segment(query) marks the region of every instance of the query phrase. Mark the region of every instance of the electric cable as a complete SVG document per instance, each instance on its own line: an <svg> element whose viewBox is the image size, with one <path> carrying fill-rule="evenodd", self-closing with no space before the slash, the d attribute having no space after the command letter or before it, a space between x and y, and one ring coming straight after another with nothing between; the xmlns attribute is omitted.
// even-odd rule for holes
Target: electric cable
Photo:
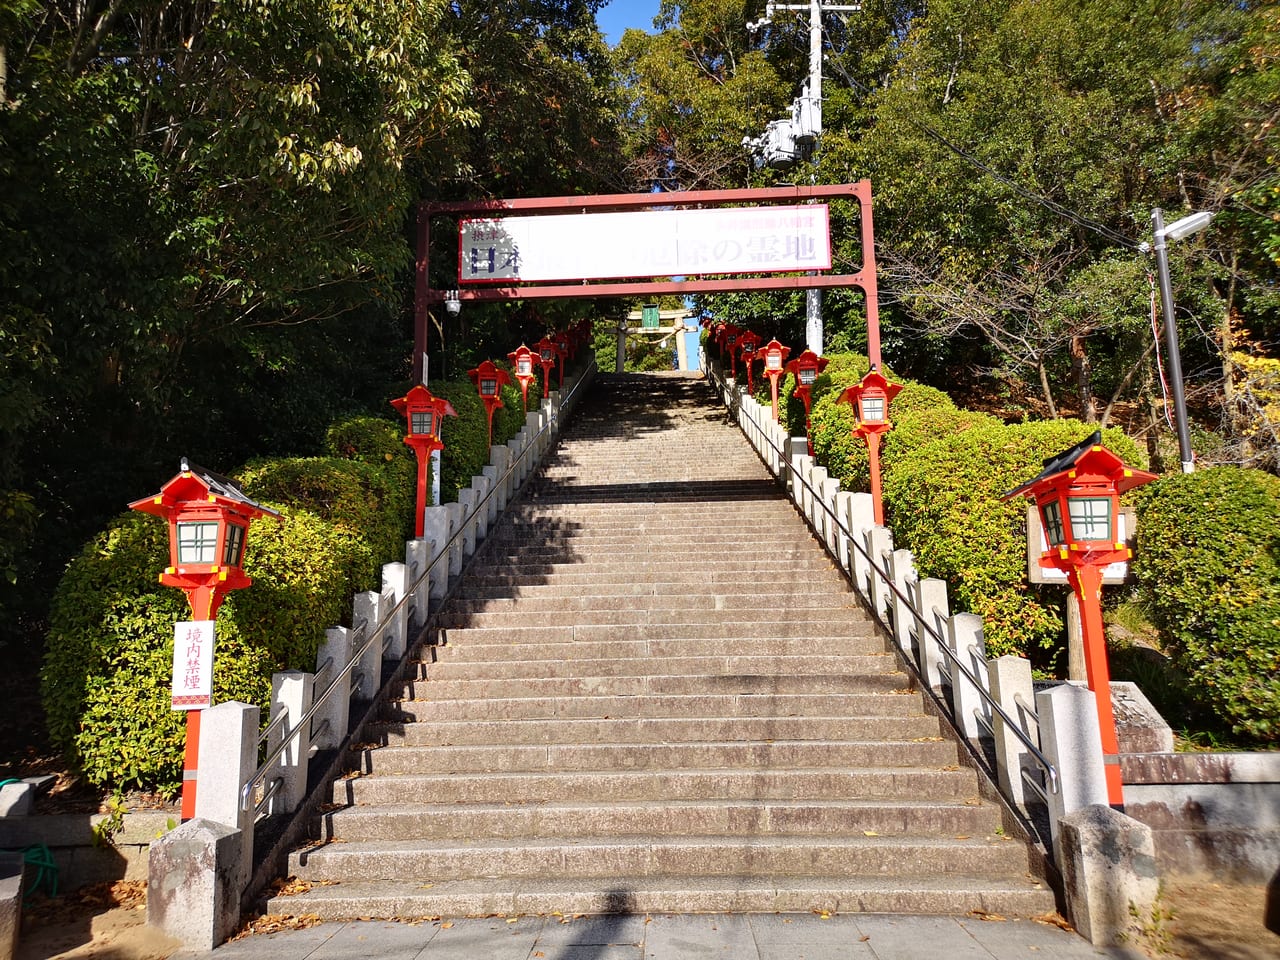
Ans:
<svg viewBox="0 0 1280 960"><path fill-rule="evenodd" d="M1142 252L1140 242L1125 236L1099 222L1084 216L1018 183L970 153L929 124L912 115L906 115L905 120L930 138L1025 199L1056 215L1098 235L1116 245L1135 252ZM853 77L841 62L836 61L830 65L851 88L858 90L868 97L873 95L874 91ZM824 39L830 43L832 39L824 24L822 30ZM789 38L790 42L798 47L794 39Z"/></svg>

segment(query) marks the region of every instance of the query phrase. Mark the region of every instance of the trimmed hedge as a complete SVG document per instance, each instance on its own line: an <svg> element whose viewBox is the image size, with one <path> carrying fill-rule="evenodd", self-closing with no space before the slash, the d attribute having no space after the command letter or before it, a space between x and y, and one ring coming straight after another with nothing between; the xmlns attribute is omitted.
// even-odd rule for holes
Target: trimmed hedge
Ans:
<svg viewBox="0 0 1280 960"><path fill-rule="evenodd" d="M469 485L473 476L480 474L489 461L487 413L475 387L469 380L459 381L433 381L430 387L432 394L450 401L458 416L445 418L442 437L445 446L441 456L441 503L456 502L459 491ZM495 411L493 422L493 444L503 444L522 429L525 422L518 385L506 384L500 394L504 406ZM535 411L541 401L540 380L529 387L529 407ZM506 370L508 365L500 364Z"/></svg>
<svg viewBox="0 0 1280 960"><path fill-rule="evenodd" d="M953 607L983 616L989 655L1022 654L1055 647L1064 629L1060 611L1063 591L1040 590L1027 583L1025 501L1001 502L1000 496L1039 473L1043 460L1067 449L1097 429L1072 419L1012 425L984 423L915 448L898 460L884 478L884 502L897 547L912 549L920 575L949 581ZM1103 432L1104 444L1127 462L1142 467L1146 458L1122 432L1112 429Z"/></svg>
<svg viewBox="0 0 1280 960"><path fill-rule="evenodd" d="M95 785L156 790L172 796L180 787L185 718L169 705L174 623L191 617L182 592L158 584L157 575L168 563L168 527L153 517L132 513L119 517L72 561L54 594L41 688L52 743ZM358 572L367 569L368 547L358 536L337 529L309 512L281 506L284 521L259 520L250 527L245 568L254 581L252 589L230 593L219 611L214 682L214 701L239 700L266 706L272 672L292 668L311 669L325 627L347 618Z"/></svg>
<svg viewBox="0 0 1280 960"><path fill-rule="evenodd" d="M331 425L326 436L327 457L267 459L246 465L237 476L251 497L281 510L283 521L259 520L249 528L245 570L255 581L250 589L230 592L219 610L214 680L215 703L234 699L267 706L271 673L286 669L312 669L326 627L349 621L353 593L380 585L380 564L403 557L404 541L411 533L417 469L414 454L403 442L403 423L387 418L355 417ZM41 686L52 741L92 784L120 789L137 787L174 795L180 787L185 718L169 707L174 624L191 616L181 591L158 585L158 574L168 563L167 526L153 517L130 513L117 518L72 561L54 595ZM486 414L473 385L466 381L431 385L434 393L451 401L460 416L445 421L444 500L450 500L488 461ZM504 443L525 425L518 388L507 386L494 420L494 443Z"/></svg>
<svg viewBox="0 0 1280 960"><path fill-rule="evenodd" d="M1186 675L1191 689L1220 715L1235 733L1272 747L1280 743L1280 479L1260 471L1219 467L1161 478L1141 491L1137 499L1137 545L1133 571L1176 665Z"/></svg>

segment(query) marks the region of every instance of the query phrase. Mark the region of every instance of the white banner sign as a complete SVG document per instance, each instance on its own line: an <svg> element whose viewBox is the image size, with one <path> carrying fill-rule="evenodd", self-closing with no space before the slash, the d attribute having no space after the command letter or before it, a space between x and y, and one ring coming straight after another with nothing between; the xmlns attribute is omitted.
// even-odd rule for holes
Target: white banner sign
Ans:
<svg viewBox="0 0 1280 960"><path fill-rule="evenodd" d="M175 626L175 637L172 682L172 710L202 709L211 706L214 644L215 640L215 621L178 622Z"/></svg>
<svg viewBox="0 0 1280 960"><path fill-rule="evenodd" d="M528 282L831 270L831 246L827 204L814 205L615 212L461 220L459 226L459 283Z"/></svg>

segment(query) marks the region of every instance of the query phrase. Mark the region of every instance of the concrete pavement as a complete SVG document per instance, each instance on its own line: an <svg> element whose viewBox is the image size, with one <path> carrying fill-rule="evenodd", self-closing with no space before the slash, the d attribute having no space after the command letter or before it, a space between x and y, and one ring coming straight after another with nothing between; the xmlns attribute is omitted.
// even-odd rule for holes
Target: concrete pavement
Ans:
<svg viewBox="0 0 1280 960"><path fill-rule="evenodd" d="M1030 920L988 921L974 918L886 915L836 915L826 919L810 914L738 914L722 915L589 916L575 919L544 917L466 919L412 923L377 921L333 922L299 930L249 936L209 952L181 951L170 960L508 960L942 960L1145 960L1145 954L1128 947L1097 949L1074 933Z"/></svg>

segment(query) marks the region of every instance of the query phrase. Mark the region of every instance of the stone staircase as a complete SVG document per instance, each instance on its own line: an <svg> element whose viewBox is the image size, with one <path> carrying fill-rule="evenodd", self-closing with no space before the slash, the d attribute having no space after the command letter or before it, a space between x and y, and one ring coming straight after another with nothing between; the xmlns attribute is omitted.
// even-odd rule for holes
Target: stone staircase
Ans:
<svg viewBox="0 0 1280 960"><path fill-rule="evenodd" d="M999 808L979 799L978 783L904 674L839 574L700 380L674 375L600 377L538 478L491 533L445 610L437 645L424 648L375 739L351 757L357 772L334 785L333 805L316 825L317 842L291 855L292 893L272 898L267 911L338 919L545 913L779 911L1042 914L1055 908L1051 892L1030 875L1027 847L1003 835Z"/></svg>

